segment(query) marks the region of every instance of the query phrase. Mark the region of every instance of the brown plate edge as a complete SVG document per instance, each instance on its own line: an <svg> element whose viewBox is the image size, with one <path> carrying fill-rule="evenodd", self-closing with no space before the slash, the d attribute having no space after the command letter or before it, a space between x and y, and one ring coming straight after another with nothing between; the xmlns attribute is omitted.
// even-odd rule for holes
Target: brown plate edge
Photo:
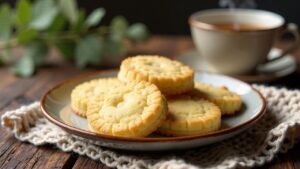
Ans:
<svg viewBox="0 0 300 169"><path fill-rule="evenodd" d="M258 114L252 118L245 122L241 124L234 127L216 131L205 135L182 136L178 137L153 138L134 138L114 136L99 134L94 133L86 130L80 129L70 125L66 124L52 116L51 113L47 112L45 105L45 100L49 93L50 93L55 89L68 82L77 79L83 78L99 75L107 72L118 71L118 69L109 69L111 70L98 71L100 72L84 73L84 74L69 78L58 83L46 91L43 95L40 100L40 106L42 110L43 115L51 122L68 132L76 135L82 137L91 138L89 139L99 140L99 138L116 141L139 142L168 142L185 141L197 139L213 137L222 135L230 133L238 130L244 127L254 123L260 119L264 115L266 108L266 100L259 91L250 86L252 90L256 92L262 101L263 105ZM226 77L233 79L235 78L230 77ZM245 82L239 80L240 82L245 83Z"/></svg>

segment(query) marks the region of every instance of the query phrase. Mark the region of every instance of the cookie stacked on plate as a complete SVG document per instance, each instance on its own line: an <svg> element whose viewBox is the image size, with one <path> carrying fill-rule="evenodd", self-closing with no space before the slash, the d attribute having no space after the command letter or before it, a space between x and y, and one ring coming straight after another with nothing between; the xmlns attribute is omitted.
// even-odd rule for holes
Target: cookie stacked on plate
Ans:
<svg viewBox="0 0 300 169"><path fill-rule="evenodd" d="M125 59L122 63L117 78L104 78L92 80L81 84L74 88L71 94L71 106L74 112L83 117L87 117L89 129L96 133L116 136L133 137L145 137L154 132L169 136L202 135L219 129L220 127L222 114L233 114L241 108L241 100L240 96L230 91L225 87L217 87L199 82L194 82L194 71L189 67L177 61L160 56L138 56Z"/></svg>

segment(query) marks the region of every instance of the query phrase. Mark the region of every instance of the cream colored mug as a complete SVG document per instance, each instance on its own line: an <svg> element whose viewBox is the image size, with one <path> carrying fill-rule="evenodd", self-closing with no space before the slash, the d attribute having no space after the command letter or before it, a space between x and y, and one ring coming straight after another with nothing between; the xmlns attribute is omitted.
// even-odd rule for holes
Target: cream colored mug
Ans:
<svg viewBox="0 0 300 169"><path fill-rule="evenodd" d="M249 9L237 9L233 10L227 9L213 9L197 12L190 16L189 21L192 35L194 43L199 52L205 67L204 70L210 72L226 74L232 75L245 74L252 72L260 65L268 62L267 55L272 47L276 39L285 32L290 32L295 38L295 43L281 54L277 59L293 50L299 45L299 36L297 26L293 24L284 29L283 26L285 22L283 17L277 14L268 11ZM234 24L238 26L243 24L256 25L258 29L225 29L217 25L228 23Z"/></svg>

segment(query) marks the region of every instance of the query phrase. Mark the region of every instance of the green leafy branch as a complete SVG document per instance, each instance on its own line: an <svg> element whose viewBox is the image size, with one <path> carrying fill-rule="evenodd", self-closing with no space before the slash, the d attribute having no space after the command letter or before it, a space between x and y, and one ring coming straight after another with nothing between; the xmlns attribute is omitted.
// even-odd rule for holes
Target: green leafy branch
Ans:
<svg viewBox="0 0 300 169"><path fill-rule="evenodd" d="M127 50L126 42L136 43L144 41L149 37L149 33L145 25L141 23L136 23L129 25L128 21L123 16L117 16L112 19L109 25L99 25L106 12L104 8L97 8L87 16L84 10L78 8L76 0L36 0L32 2L28 0L19 0L16 5L16 9L12 9L10 5L3 3L0 7L0 64L8 64L12 65L11 70L13 74L25 77L31 76L35 72L37 68L45 64L47 55L50 47L56 48L66 60L73 61L82 69L88 65L100 65L103 54L112 56L125 54ZM25 50L23 56L19 58L13 56L11 50L21 45Z"/></svg>

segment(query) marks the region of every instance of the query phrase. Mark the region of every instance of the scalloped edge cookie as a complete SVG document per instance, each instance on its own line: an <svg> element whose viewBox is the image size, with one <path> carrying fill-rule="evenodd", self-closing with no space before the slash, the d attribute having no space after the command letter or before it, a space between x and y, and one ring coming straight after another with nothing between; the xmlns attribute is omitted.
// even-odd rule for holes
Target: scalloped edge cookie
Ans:
<svg viewBox="0 0 300 169"><path fill-rule="evenodd" d="M143 55L138 55L140 56L130 57L122 61L118 77L121 81L130 81L134 80L141 81L147 81L152 83L156 85L160 89L163 94L168 95L172 95L184 93L193 89L194 85L194 71L189 67L177 61L169 59L165 57L161 56Z"/></svg>
<svg viewBox="0 0 300 169"><path fill-rule="evenodd" d="M117 85L121 82L116 78L102 78L100 79L96 79L81 83L74 88L71 93L71 107L73 111L73 112L82 117L86 117L87 107L89 102L93 96L101 94L107 92L109 86L111 88L112 86L117 87Z"/></svg>
<svg viewBox="0 0 300 169"><path fill-rule="evenodd" d="M162 123L166 119L167 106L166 101L164 97L156 86L150 83L143 81L140 82L134 81L130 82L120 82L120 87L112 91L108 92L105 98L99 97L94 97L89 104L88 107L87 117L89 125L89 129L94 132L101 134L116 136L131 137L144 137L150 134L156 130Z"/></svg>
<svg viewBox="0 0 300 169"><path fill-rule="evenodd" d="M222 115L232 115L239 111L240 110L242 106L242 102L241 97L237 94L228 90L226 87L222 87L212 86L214 85L199 82L195 82L195 88L193 92L193 94L208 100L214 103L221 109Z"/></svg>
<svg viewBox="0 0 300 169"><path fill-rule="evenodd" d="M177 136L198 135L203 135L215 131L219 129L221 124L221 112L219 108L215 104L203 99L195 97L192 97L188 95L183 95L167 99L168 105L168 110L167 119L163 122L162 126L158 129L158 133L168 136Z"/></svg>

